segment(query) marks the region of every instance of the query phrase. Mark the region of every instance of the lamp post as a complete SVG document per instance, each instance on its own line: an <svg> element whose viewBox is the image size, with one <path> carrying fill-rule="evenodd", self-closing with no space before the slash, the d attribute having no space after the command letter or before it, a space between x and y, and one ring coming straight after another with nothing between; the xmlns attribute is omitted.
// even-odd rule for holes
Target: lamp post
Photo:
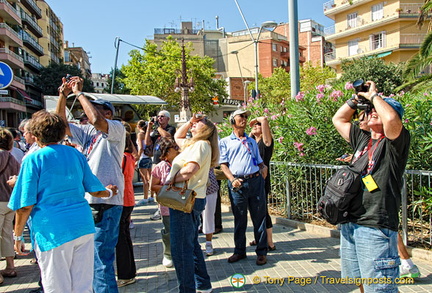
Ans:
<svg viewBox="0 0 432 293"><path fill-rule="evenodd" d="M273 21L266 21L262 23L259 29L259 31L256 39L254 38L252 33L245 18L240 6L237 0L234 0L244 22L253 43L254 43L255 61L255 87L256 97L258 97L259 90L258 89L258 76L259 72L258 67L258 48L259 38L263 28L275 28L277 25L277 23Z"/></svg>
<svg viewBox="0 0 432 293"><path fill-rule="evenodd" d="M182 61L181 80L178 78L176 79L175 92L181 91L180 111L179 115L180 115L180 122L186 122L191 116L191 112L189 100L189 92L192 92L194 89L194 83L192 77L188 83L186 63L184 40L182 38Z"/></svg>
<svg viewBox="0 0 432 293"><path fill-rule="evenodd" d="M121 37L116 37L114 43L114 47L116 48L116 52L114 68L112 76L112 80L111 89L110 93L113 94L114 89L115 73L116 75L117 65L118 57L120 41L123 41L119 38Z"/></svg>

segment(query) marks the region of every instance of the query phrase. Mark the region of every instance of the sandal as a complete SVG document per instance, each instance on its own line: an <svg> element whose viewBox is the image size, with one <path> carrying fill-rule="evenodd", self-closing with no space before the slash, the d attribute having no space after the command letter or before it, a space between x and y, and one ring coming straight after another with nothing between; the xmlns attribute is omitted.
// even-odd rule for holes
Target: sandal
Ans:
<svg viewBox="0 0 432 293"><path fill-rule="evenodd" d="M255 240L254 240L249 243L251 247L252 246L256 246L257 244Z"/></svg>
<svg viewBox="0 0 432 293"><path fill-rule="evenodd" d="M268 251L272 251L276 250L276 246L274 244L273 247L269 246L268 247Z"/></svg>
<svg viewBox="0 0 432 293"><path fill-rule="evenodd" d="M11 271L3 270L0 272L3 277L9 278L13 278L17 277L17 274L15 270L9 270Z"/></svg>

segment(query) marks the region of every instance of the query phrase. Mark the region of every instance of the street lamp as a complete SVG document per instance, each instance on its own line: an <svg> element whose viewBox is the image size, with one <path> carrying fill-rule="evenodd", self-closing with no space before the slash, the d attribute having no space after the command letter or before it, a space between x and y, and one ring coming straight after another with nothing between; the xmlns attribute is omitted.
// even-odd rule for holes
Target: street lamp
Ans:
<svg viewBox="0 0 432 293"><path fill-rule="evenodd" d="M180 111L179 116L179 122L186 122L191 116L191 112L189 100L189 93L194 91L194 83L192 78L188 81L186 63L184 39L182 39L182 60L181 79L177 78L175 84L175 92L181 92Z"/></svg>
<svg viewBox="0 0 432 293"><path fill-rule="evenodd" d="M254 38L252 33L245 18L240 6L237 0L234 0L243 20L250 36L253 43L254 43L255 61L255 90L257 98L258 96L258 48L259 38L263 28L275 28L277 25L277 23L273 21L266 21L262 23L259 29L259 31L256 39Z"/></svg>

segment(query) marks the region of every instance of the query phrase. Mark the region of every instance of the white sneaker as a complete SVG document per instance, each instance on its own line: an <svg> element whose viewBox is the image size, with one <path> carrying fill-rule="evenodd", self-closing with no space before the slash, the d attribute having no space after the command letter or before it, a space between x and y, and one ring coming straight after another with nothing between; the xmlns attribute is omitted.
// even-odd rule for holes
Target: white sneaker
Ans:
<svg viewBox="0 0 432 293"><path fill-rule="evenodd" d="M129 229L134 229L135 227L135 226L132 220L130 222Z"/></svg>
<svg viewBox="0 0 432 293"><path fill-rule="evenodd" d="M206 256L210 256L214 254L214 252L213 247L211 241L210 243L206 243L206 244L205 248L206 246L205 252L206 250Z"/></svg>
<svg viewBox="0 0 432 293"><path fill-rule="evenodd" d="M172 260L170 260L164 256L162 263L165 267L170 268L174 265L173 264Z"/></svg>
<svg viewBox="0 0 432 293"><path fill-rule="evenodd" d="M139 200L137 204L135 205L137 206L141 206L149 204L148 203L148 199L142 199L140 200Z"/></svg>
<svg viewBox="0 0 432 293"><path fill-rule="evenodd" d="M154 215L149 218L154 221L162 219L161 218L161 214L159 209L153 214Z"/></svg>
<svg viewBox="0 0 432 293"><path fill-rule="evenodd" d="M401 265L400 267L399 265L400 273L400 278L418 278L422 275L421 274L417 266L415 265L412 267L410 269L406 267Z"/></svg>

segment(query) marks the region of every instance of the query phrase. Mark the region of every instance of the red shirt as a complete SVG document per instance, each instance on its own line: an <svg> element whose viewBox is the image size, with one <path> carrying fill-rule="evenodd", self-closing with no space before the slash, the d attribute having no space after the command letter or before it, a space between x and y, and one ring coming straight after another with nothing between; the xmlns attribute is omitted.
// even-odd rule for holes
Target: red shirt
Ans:
<svg viewBox="0 0 432 293"><path fill-rule="evenodd" d="M134 206L135 204L134 191L133 184L133 180L135 169L135 159L131 153L124 152L124 155L122 165L124 177L125 184L124 193L124 201L123 206L127 207Z"/></svg>

